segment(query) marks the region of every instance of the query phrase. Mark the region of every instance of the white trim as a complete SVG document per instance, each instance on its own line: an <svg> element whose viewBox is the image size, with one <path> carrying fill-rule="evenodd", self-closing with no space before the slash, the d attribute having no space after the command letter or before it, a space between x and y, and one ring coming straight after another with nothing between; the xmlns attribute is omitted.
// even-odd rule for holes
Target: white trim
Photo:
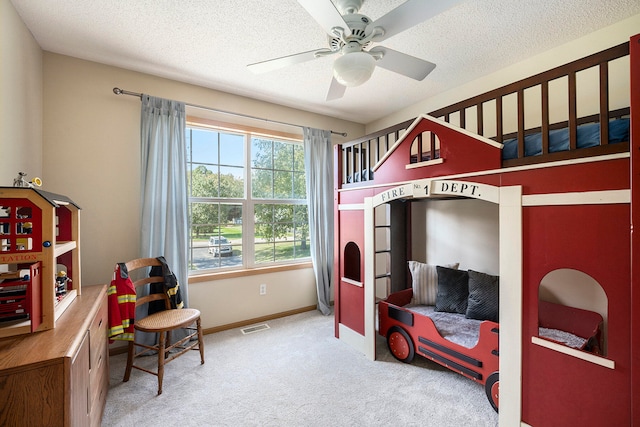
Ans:
<svg viewBox="0 0 640 427"><path fill-rule="evenodd" d="M375 297L375 212L373 202L373 198L367 197L364 201L365 206L364 219L364 280L364 309L365 353L366 357L373 361L376 357L375 349L376 345Z"/></svg>
<svg viewBox="0 0 640 427"><path fill-rule="evenodd" d="M500 187L480 183L458 180L442 180L439 179L431 181L431 195L446 195L475 198L498 204L500 201L499 191Z"/></svg>
<svg viewBox="0 0 640 427"><path fill-rule="evenodd" d="M338 209L339 211L356 210L364 210L364 204L340 204L338 205Z"/></svg>
<svg viewBox="0 0 640 427"><path fill-rule="evenodd" d="M339 323L339 339L347 344L352 347L362 352L364 347L364 336L358 333L341 323Z"/></svg>
<svg viewBox="0 0 640 427"><path fill-rule="evenodd" d="M531 343L565 354L611 369L615 369L615 361L608 359L589 353L585 352L560 344L535 336L531 336Z"/></svg>
<svg viewBox="0 0 640 427"><path fill-rule="evenodd" d="M468 181L435 179L428 178L413 181L387 190L379 193L372 197L374 207L398 199L425 198L434 198L445 196L467 197L485 200L494 203L499 203L499 187L486 184Z"/></svg>
<svg viewBox="0 0 640 427"><path fill-rule="evenodd" d="M442 158L439 158L431 160L425 161L405 165L405 169L409 170L410 169L415 169L417 168L430 166L444 163L444 159Z"/></svg>
<svg viewBox="0 0 640 427"><path fill-rule="evenodd" d="M341 282L360 287L363 287L363 283L358 281L353 280L345 277L341 277Z"/></svg>
<svg viewBox="0 0 640 427"><path fill-rule="evenodd" d="M519 424L521 420L522 388L522 297L523 293L522 274L523 253L522 226L521 186L513 186L499 188L499 247L500 277L500 325L499 346L500 350L499 373L500 378L499 397L500 406L499 421L499 426L514 426Z"/></svg>
<svg viewBox="0 0 640 427"><path fill-rule="evenodd" d="M377 206L383 203L386 203L398 199L405 199L413 197L413 184L409 183L393 188L386 191L381 192L374 196L373 197L373 206Z"/></svg>
<svg viewBox="0 0 640 427"><path fill-rule="evenodd" d="M544 194L524 195L522 198L522 206L539 206L562 205L608 204L629 204L631 199L631 192L627 189L621 190L610 190L596 191Z"/></svg>

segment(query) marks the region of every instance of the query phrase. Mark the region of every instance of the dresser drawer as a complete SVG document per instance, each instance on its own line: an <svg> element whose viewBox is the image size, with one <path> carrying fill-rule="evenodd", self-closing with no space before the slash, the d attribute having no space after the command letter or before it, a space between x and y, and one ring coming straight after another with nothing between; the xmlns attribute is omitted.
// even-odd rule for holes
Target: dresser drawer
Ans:
<svg viewBox="0 0 640 427"><path fill-rule="evenodd" d="M91 370L90 381L90 400L89 404L91 409L90 414L90 426L100 426L107 395L109 382L108 363L106 356L100 359L101 364Z"/></svg>
<svg viewBox="0 0 640 427"><path fill-rule="evenodd" d="M90 338L90 355L91 353L90 366L92 370L95 365L99 364L99 359L105 357L108 338L107 332L108 324L108 307L104 299L91 323L89 330Z"/></svg>
<svg viewBox="0 0 640 427"><path fill-rule="evenodd" d="M106 399L109 381L108 362L108 306L105 294L99 307L89 327L90 347L89 397L90 419L90 425L99 427L100 425Z"/></svg>

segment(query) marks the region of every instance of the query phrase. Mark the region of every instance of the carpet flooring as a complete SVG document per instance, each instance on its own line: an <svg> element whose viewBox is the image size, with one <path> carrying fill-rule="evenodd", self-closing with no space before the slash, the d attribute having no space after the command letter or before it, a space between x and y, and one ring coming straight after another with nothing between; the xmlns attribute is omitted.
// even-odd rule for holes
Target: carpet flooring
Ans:
<svg viewBox="0 0 640 427"><path fill-rule="evenodd" d="M406 426L471 427L498 426L498 415L490 406L482 386L421 357L408 364L399 362L390 355L383 337L377 339L377 361L372 361L334 337L334 318L312 311L267 322L269 329L244 335L238 328L205 336L205 365L200 365L198 351L191 352L166 365L162 396L157 396L157 377L134 369L129 383L122 383L126 354L110 357L110 385L102 426L166 426Z"/></svg>

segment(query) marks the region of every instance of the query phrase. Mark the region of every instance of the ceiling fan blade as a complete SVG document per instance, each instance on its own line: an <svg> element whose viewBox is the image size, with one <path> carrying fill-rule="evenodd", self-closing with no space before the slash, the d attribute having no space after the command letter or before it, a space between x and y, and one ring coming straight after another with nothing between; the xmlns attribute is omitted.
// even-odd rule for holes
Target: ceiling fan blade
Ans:
<svg viewBox="0 0 640 427"><path fill-rule="evenodd" d="M291 65L309 61L317 58L319 56L317 55L324 56L335 53L328 49L319 49L290 55L282 57L259 62L247 65L248 68L253 72L257 74L268 72Z"/></svg>
<svg viewBox="0 0 640 427"><path fill-rule="evenodd" d="M346 90L346 86L341 85L333 76L329 90L327 94L326 100L329 101L341 98L343 97Z"/></svg>
<svg viewBox="0 0 640 427"><path fill-rule="evenodd" d="M382 41L425 21L430 18L454 6L463 0L429 0L407 0L407 1L368 25L366 31L367 35L375 27L382 27L384 30L384 34L375 38L375 41Z"/></svg>
<svg viewBox="0 0 640 427"><path fill-rule="evenodd" d="M332 31L333 28L338 27L343 28L345 37L351 35L351 31L342 16L333 3L329 0L297 0L307 11L321 26L329 35L335 35Z"/></svg>
<svg viewBox="0 0 640 427"><path fill-rule="evenodd" d="M424 60L416 57L381 46L377 46L368 51L371 53L382 53L383 57L376 61L376 65L380 67L403 75L419 81L423 79L436 68L436 64Z"/></svg>

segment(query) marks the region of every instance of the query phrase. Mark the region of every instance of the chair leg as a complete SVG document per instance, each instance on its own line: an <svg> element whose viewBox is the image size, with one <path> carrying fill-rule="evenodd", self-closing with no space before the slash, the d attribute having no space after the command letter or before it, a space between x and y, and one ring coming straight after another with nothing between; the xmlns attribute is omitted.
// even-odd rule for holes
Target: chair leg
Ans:
<svg viewBox="0 0 640 427"><path fill-rule="evenodd" d="M157 374L158 378L158 395L162 394L162 385L164 372L165 352L165 347L166 337L169 332L161 332L159 335L158 360L158 370Z"/></svg>
<svg viewBox="0 0 640 427"><path fill-rule="evenodd" d="M135 346L133 341L129 341L128 346L128 350L127 363L124 377L123 382L127 382L129 380L132 368L134 356L134 350Z"/></svg>
<svg viewBox="0 0 640 427"><path fill-rule="evenodd" d="M205 364L204 354L203 335L201 327L201 321L199 317L196 321L197 332L198 336L198 342L199 350L201 358L201 364Z"/></svg>

